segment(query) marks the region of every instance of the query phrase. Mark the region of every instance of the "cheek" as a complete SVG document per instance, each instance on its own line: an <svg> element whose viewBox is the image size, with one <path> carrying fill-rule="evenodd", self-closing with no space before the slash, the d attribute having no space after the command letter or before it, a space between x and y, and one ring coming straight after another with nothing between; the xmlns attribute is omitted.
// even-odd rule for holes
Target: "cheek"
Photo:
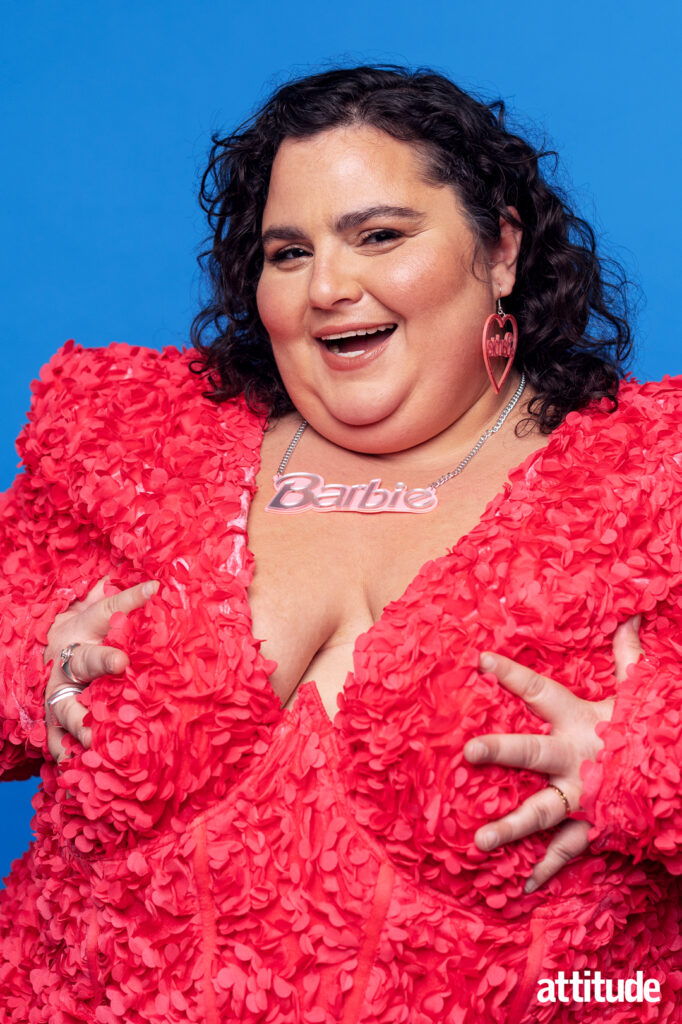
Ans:
<svg viewBox="0 0 682 1024"><path fill-rule="evenodd" d="M262 323L271 339L285 338L294 333L298 322L294 288L283 287L281 282L275 281L266 273L260 278L256 293L256 301L259 315Z"/></svg>
<svg viewBox="0 0 682 1024"><path fill-rule="evenodd" d="M467 290L471 276L461 265L461 260L449 253L441 254L430 252L421 255L419 259L398 260L391 269L390 276L386 284L386 302L407 317L412 316L436 314L462 298Z"/></svg>
<svg viewBox="0 0 682 1024"><path fill-rule="evenodd" d="M273 334L271 329L272 317L276 308L272 301L271 289L261 275L256 292L256 303L260 319L269 335Z"/></svg>

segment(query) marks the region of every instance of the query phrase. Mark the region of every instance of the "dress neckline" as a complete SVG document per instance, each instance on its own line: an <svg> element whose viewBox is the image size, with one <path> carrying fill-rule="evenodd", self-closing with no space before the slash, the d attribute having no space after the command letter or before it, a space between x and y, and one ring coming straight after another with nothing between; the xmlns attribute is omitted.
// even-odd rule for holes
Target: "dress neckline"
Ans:
<svg viewBox="0 0 682 1024"><path fill-rule="evenodd" d="M515 498L517 491L524 490L527 498L529 490L538 486L542 479L541 464L545 459L553 458L568 448L568 436L577 424L581 423L585 414L599 412L593 405L583 410L569 414L552 433L547 444L531 453L519 464L510 470L502 487L487 504L476 524L443 553L426 560L398 597L388 603L370 627L355 638L352 651L353 669L348 675L339 694L344 695L355 676L357 656L361 645L364 651L370 646L372 637L379 632L391 610L407 603L413 592L421 583L429 568L435 566L440 574L463 554L463 549L475 541L480 542L479 534L485 534L499 510ZM255 638L253 631L253 618L248 597L248 589L254 576L256 559L249 545L247 522L251 505L259 489L256 482L261 466L261 449L266 423L261 419L255 428L260 431L252 465L252 490L245 507L244 536L247 555L245 562L244 591L248 635L256 652L265 676L269 676L278 663L265 659L260 653L260 641ZM307 680L305 685L315 692L317 705L326 722L338 729L339 715L338 710L332 720L325 709L315 680ZM280 707L282 719L290 714L292 709Z"/></svg>

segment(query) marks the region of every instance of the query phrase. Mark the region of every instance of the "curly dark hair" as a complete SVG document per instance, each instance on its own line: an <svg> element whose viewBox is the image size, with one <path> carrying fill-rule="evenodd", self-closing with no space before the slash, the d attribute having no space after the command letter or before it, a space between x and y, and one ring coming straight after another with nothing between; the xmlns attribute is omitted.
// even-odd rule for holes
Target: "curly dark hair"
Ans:
<svg viewBox="0 0 682 1024"><path fill-rule="evenodd" d="M211 229L211 247L199 257L211 287L210 299L192 323L191 338L200 355L192 367L209 379L208 396L219 402L243 392L251 406L274 417L292 409L256 306L256 291L262 268L261 224L274 157L284 138L307 138L339 126L365 124L418 147L425 158L425 177L431 184L450 184L464 207L480 248L499 242L501 217L523 228L514 292L505 300L505 310L517 316L520 341L514 365L525 372L536 393L528 411L543 432L550 433L571 410L579 409L595 398L607 397L616 409L618 385L631 347L631 332L626 316L626 279L618 264L598 258L593 228L573 213L556 187L551 187L540 173L539 160L555 153L535 150L526 140L506 130L504 102L482 103L434 71L382 65L336 69L292 81L280 88L242 127L224 139L214 135L209 164L202 181L200 199ZM518 210L518 221L508 208Z"/></svg>

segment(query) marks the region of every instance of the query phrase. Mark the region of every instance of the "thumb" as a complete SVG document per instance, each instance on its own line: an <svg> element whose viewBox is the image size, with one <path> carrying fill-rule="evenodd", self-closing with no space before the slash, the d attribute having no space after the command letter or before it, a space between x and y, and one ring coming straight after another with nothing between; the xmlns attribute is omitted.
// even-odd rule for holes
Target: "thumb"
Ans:
<svg viewBox="0 0 682 1024"><path fill-rule="evenodd" d="M614 635L613 644L613 650L615 666L614 672L617 679L622 682L626 677L627 669L638 661L643 652L639 639L639 630L641 622L641 614L632 617L618 627Z"/></svg>

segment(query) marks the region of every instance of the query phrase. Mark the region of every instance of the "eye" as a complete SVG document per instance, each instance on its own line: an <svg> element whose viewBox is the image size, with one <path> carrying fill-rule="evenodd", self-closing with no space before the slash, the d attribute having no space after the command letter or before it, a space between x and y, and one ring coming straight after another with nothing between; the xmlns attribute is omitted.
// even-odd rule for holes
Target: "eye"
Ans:
<svg viewBox="0 0 682 1024"><path fill-rule="evenodd" d="M402 237L402 233L394 229L381 228L370 231L362 236L362 244L380 244L397 240Z"/></svg>
<svg viewBox="0 0 682 1024"><path fill-rule="evenodd" d="M267 262L276 263L290 262L304 257L308 255L308 251L298 246L291 245L276 251L271 255L266 257Z"/></svg>

